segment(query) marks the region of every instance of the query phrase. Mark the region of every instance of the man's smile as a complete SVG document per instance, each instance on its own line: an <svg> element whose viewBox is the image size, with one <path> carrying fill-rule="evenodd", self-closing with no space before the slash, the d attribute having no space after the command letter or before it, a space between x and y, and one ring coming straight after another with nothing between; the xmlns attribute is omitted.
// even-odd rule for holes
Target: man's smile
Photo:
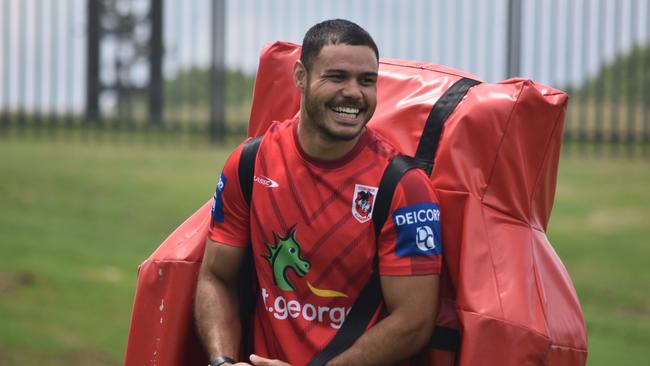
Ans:
<svg viewBox="0 0 650 366"><path fill-rule="evenodd" d="M366 111L366 109L363 103L338 102L334 101L336 102L327 103L326 107L331 111L334 112L334 116L336 120L343 123L347 123L356 124L358 119L362 113Z"/></svg>
<svg viewBox="0 0 650 366"><path fill-rule="evenodd" d="M351 117L356 118L361 110L359 108L349 107L332 107L331 109L335 112L345 117Z"/></svg>

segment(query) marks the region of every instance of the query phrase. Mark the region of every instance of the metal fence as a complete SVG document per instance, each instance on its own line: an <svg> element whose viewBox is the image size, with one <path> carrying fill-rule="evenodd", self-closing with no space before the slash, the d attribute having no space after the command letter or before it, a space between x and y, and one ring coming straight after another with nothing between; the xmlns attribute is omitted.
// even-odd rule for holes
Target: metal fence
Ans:
<svg viewBox="0 0 650 366"><path fill-rule="evenodd" d="M491 83L513 76L522 76L568 91L571 96L565 138L581 146L626 146L629 151L650 151L650 2L646 0L459 0L451 2L444 0L213 0L0 0L0 127L3 132L19 129L45 131L100 129L108 131L164 131L173 136L188 132L218 140L245 129L259 51L266 42L285 40L299 43L307 28L320 20L337 17L351 19L366 28L376 39L382 56L428 61L466 70Z"/></svg>

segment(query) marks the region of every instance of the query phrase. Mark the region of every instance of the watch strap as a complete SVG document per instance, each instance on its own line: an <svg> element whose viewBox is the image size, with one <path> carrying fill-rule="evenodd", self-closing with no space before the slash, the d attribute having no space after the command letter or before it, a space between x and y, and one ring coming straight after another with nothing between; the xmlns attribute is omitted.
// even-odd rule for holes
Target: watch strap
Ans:
<svg viewBox="0 0 650 366"><path fill-rule="evenodd" d="M218 356L207 366L219 366L225 363L229 363L234 364L238 362L229 357L225 356Z"/></svg>

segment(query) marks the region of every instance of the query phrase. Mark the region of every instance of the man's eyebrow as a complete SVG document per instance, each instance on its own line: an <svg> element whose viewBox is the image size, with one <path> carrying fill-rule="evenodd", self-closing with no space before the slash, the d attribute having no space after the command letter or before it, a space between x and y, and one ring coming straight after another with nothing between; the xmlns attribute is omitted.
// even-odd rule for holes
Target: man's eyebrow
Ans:
<svg viewBox="0 0 650 366"><path fill-rule="evenodd" d="M324 69L324 74L348 74L349 72L349 71L342 69L326 69L325 71Z"/></svg>
<svg viewBox="0 0 650 366"><path fill-rule="evenodd" d="M322 73L327 74L349 74L351 73L347 70L343 69L327 69ZM367 72L362 72L360 75L364 77L378 77L378 73L373 71L369 71Z"/></svg>

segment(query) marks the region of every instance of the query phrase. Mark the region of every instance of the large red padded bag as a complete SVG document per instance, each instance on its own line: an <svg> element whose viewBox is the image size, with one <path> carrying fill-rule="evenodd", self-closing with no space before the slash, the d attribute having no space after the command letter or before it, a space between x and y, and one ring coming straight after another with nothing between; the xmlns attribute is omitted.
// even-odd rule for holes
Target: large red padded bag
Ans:
<svg viewBox="0 0 650 366"><path fill-rule="evenodd" d="M568 274L545 235L553 202L567 95L562 92L524 79L512 79L496 84L485 83L473 86L445 123L431 176L441 207L444 268L441 278L440 309L437 320L438 327L458 330L460 341L458 354L428 348L412 360L415 365L585 365L587 353L587 337L580 305ZM125 365L199 365L207 362L193 330L192 305L195 284L209 222L210 201L183 224L140 266ZM406 155L414 155L426 120L434 104L448 88L463 77L476 78L466 73L437 65L401 60L381 59L378 86L378 106L369 125ZM248 136L262 136L272 121L290 118L298 113L300 97L293 85L291 70L300 52L299 45L277 42L266 47L262 53L256 81Z"/></svg>

